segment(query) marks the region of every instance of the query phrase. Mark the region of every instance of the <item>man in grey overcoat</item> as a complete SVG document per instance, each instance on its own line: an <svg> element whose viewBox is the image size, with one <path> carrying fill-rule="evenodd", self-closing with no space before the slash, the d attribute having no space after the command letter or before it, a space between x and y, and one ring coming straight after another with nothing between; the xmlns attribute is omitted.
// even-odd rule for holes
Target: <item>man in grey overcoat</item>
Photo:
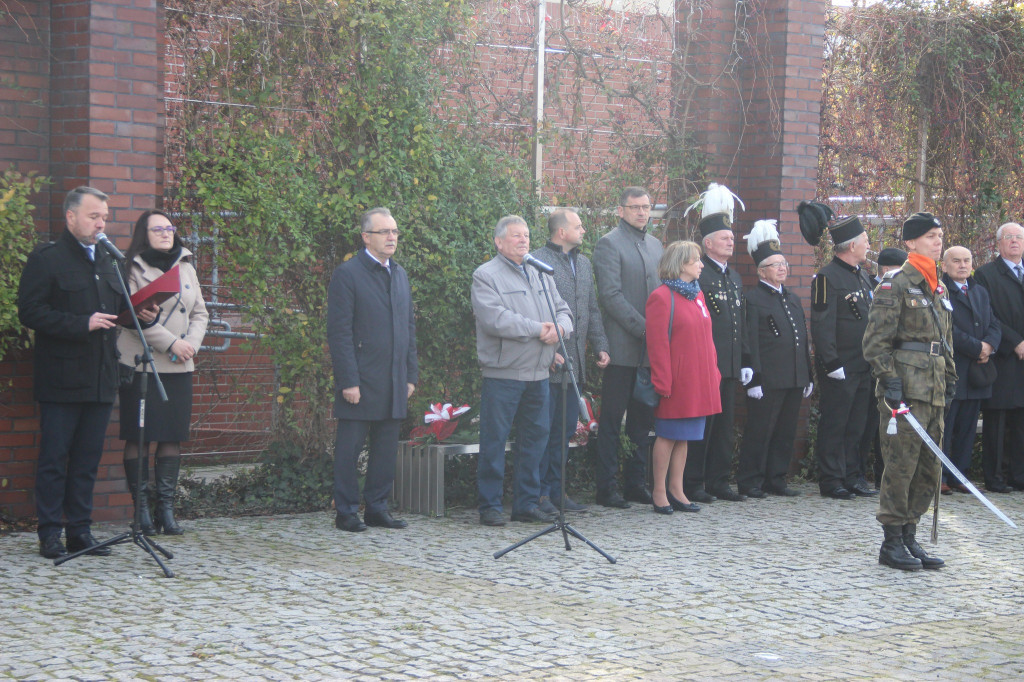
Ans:
<svg viewBox="0 0 1024 682"><path fill-rule="evenodd" d="M386 502L393 485L400 425L407 413L408 401L418 380L414 314L409 283L405 270L393 260L399 233L395 220L387 208L373 208L361 217L361 234L365 248L334 270L329 289L327 330L335 384L335 416L338 420L335 448L334 489L337 529L353 532L365 531L368 526L403 528L408 524L391 516ZM368 435L369 439L369 457L363 493L365 512L362 520L358 517L359 494L356 464Z"/></svg>
<svg viewBox="0 0 1024 682"><path fill-rule="evenodd" d="M597 442L597 503L608 507L629 508L628 500L650 505L651 499L646 483L646 464L651 441L649 435L654 423L653 409L631 398L638 365L649 366L645 338L645 307L649 294L661 284L656 271L664 248L661 241L649 233L651 205L650 194L642 187L627 187L621 194L617 211L620 219L618 225L598 241L593 254L594 269L597 277L598 299L607 336L611 361L604 371ZM617 482L619 436L625 414L627 434L634 446L623 467L623 492Z"/></svg>

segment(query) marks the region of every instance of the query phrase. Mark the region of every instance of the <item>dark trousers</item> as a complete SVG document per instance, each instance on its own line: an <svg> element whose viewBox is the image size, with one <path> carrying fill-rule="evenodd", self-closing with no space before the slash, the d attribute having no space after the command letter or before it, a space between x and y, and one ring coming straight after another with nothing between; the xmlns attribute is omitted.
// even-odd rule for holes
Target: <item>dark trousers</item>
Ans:
<svg viewBox="0 0 1024 682"><path fill-rule="evenodd" d="M550 412L551 416L548 443L540 464L540 496L548 496L553 500L560 500L563 491L562 466L563 449L575 434L579 415L579 405L575 391L570 382L563 394L561 381L552 379L550 383ZM565 410L563 415L562 404L565 395ZM563 440L563 424L565 436Z"/></svg>
<svg viewBox="0 0 1024 682"><path fill-rule="evenodd" d="M985 487L1006 483L1003 473L1003 468L1008 466L1009 482L1019 485L1024 485L1024 407L1004 410L992 409L983 409L983 467Z"/></svg>
<svg viewBox="0 0 1024 682"><path fill-rule="evenodd" d="M868 404L873 381L868 372L848 374L844 380L831 379L821 372L819 384L821 390L819 403L820 415L816 444L816 451L819 467L819 489L823 494L839 487L849 487L865 481L862 465L861 442L866 424Z"/></svg>
<svg viewBox="0 0 1024 682"><path fill-rule="evenodd" d="M597 462L596 481L598 494L602 494L616 489L616 476L619 470L619 438L624 414L626 433L634 446L634 450L626 459L623 466L623 484L627 489L646 486L647 455L651 442L650 434L654 423L653 408L631 398L636 376L636 368L631 366L610 365L604 369L597 441Z"/></svg>
<svg viewBox="0 0 1024 682"><path fill-rule="evenodd" d="M877 414L877 399L869 388L867 416L864 433L861 439L860 449L861 457L861 471L865 473L873 469L873 480L876 487L880 484L884 466L879 437L879 420Z"/></svg>
<svg viewBox="0 0 1024 682"><path fill-rule="evenodd" d="M768 389L763 391L763 398L759 400L746 398L747 418L738 464L737 486L742 494L753 488L778 491L786 488L788 471L793 449L802 396L802 388Z"/></svg>
<svg viewBox="0 0 1024 682"><path fill-rule="evenodd" d="M363 491L366 512L381 512L387 510L387 500L393 486L401 420L388 419L384 420L338 420L336 436L334 464L334 501L338 513L357 513L359 504L359 491L357 465L359 455L369 435L369 446L367 470Z"/></svg>
<svg viewBox="0 0 1024 682"><path fill-rule="evenodd" d="M977 420L981 403L980 399L952 400L946 415L942 447L945 454L961 473L967 476L970 467L973 448L977 430ZM947 483L959 483L958 479L943 466L942 480Z"/></svg>
<svg viewBox="0 0 1024 682"><path fill-rule="evenodd" d="M536 381L523 381L484 377L481 395L480 422L480 451L478 457L477 481L481 512L490 509L502 510L503 486L505 467L505 446L513 427L516 431L514 450L515 459L513 512L527 512L538 504L540 493L540 464L547 445L551 419L549 404L549 381L545 379Z"/></svg>
<svg viewBox="0 0 1024 682"><path fill-rule="evenodd" d="M720 383L721 412L707 417L703 440L690 443L688 455L684 471L684 492L688 495L703 488L712 495L728 486L732 460L735 447L735 429L734 424L736 388L739 384L737 379L723 378Z"/></svg>
<svg viewBox="0 0 1024 682"><path fill-rule="evenodd" d="M35 497L38 520L38 534L41 539L61 534L62 518L66 518L66 536L71 538L90 530L93 492L113 403L62 403L40 402L40 446L35 485Z"/></svg>

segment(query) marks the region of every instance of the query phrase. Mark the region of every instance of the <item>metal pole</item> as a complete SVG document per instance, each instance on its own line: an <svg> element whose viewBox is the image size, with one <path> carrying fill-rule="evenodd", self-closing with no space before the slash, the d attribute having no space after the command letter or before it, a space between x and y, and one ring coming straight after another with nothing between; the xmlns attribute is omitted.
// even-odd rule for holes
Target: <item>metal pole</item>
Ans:
<svg viewBox="0 0 1024 682"><path fill-rule="evenodd" d="M543 178L543 145L541 139L541 132L544 115L544 84L545 62L546 24L546 0L538 0L537 9L536 50L537 49L535 102L534 177L535 186L538 196L541 198Z"/></svg>

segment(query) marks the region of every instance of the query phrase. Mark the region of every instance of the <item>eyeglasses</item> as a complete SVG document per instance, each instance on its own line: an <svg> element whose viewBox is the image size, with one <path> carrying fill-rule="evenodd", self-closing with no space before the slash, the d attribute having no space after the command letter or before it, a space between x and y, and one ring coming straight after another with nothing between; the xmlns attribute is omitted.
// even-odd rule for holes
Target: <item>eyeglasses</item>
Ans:
<svg viewBox="0 0 1024 682"><path fill-rule="evenodd" d="M775 263L762 265L761 267L766 268L785 269L789 267L789 263L785 261L781 261Z"/></svg>
<svg viewBox="0 0 1024 682"><path fill-rule="evenodd" d="M625 205L621 207L623 208L639 212L647 212L652 209L652 205L648 204L643 204L641 205Z"/></svg>
<svg viewBox="0 0 1024 682"><path fill-rule="evenodd" d="M1014 235L1005 235L1001 238L1006 241L1024 241L1024 235L1018 235L1012 234Z"/></svg>
<svg viewBox="0 0 1024 682"><path fill-rule="evenodd" d="M174 234L176 231L176 227L171 225L165 226L154 226L148 228L150 232L157 234L163 233L167 233Z"/></svg>
<svg viewBox="0 0 1024 682"><path fill-rule="evenodd" d="M381 234L389 236L396 237L400 234L398 229L382 229L380 230L376 230L366 231L365 234Z"/></svg>

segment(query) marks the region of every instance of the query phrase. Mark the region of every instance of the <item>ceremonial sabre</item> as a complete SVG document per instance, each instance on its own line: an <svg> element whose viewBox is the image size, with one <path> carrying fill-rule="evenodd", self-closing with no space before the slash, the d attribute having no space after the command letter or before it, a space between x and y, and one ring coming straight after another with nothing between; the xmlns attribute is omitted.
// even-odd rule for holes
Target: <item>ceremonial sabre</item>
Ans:
<svg viewBox="0 0 1024 682"><path fill-rule="evenodd" d="M961 483L976 497L997 516L1011 527L1017 528L1016 524L1010 519L976 488L971 482L947 457L941 450L916 418L902 402L899 410L894 410L894 414L902 414L910 425L932 452Z"/></svg>

